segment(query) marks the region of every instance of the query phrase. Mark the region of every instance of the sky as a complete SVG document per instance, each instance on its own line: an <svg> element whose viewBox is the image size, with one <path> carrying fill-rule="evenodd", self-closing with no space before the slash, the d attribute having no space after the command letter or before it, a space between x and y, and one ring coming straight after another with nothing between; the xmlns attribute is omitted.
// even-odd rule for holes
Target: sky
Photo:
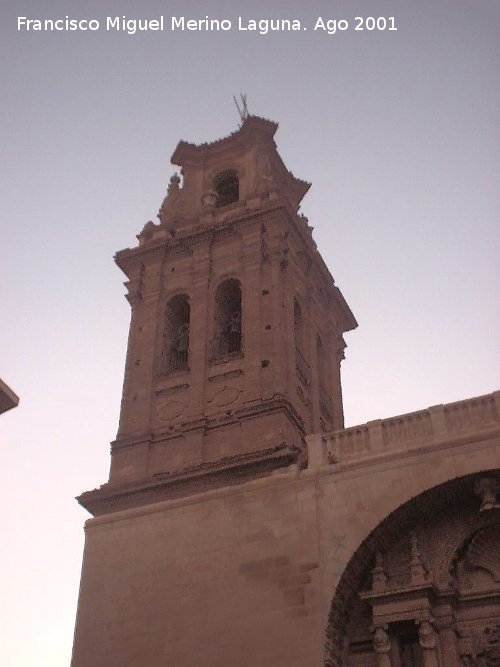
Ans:
<svg viewBox="0 0 500 667"><path fill-rule="evenodd" d="M115 251L136 245L135 235L156 215L174 170L168 160L180 138L195 143L215 140L236 130L239 120L232 97L246 92L250 113L280 122L276 140L282 158L294 175L313 183L301 209L313 227L317 245L360 325L346 336L347 348L342 374L347 426L500 390L499 310L500 182L500 3L496 0L324 0L261 2L126 0L2 0L0 7L1 91L0 273L1 281L0 375L20 397L20 406L0 417L2 540L0 552L0 664L4 667L67 667L70 659L87 514L73 498L107 481L110 442L116 436L130 312L122 284L125 277L112 261ZM117 31L52 32L17 30L17 17L97 19L105 26L105 16L150 19L177 16L200 19L206 16L231 19L235 27L227 32L183 31L143 32L132 35ZM238 19L299 18L306 31L261 33L237 30ZM355 30L356 17L394 17L395 31ZM314 28L318 18L347 21L348 29L331 34Z"/></svg>

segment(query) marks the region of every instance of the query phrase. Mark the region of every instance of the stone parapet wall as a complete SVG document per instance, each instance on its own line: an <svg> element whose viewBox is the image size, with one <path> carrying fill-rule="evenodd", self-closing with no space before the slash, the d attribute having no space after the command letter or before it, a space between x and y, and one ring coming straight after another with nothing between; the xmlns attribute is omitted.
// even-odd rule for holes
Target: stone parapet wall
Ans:
<svg viewBox="0 0 500 667"><path fill-rule="evenodd" d="M476 438L496 432L500 427L500 391L486 395L448 404L432 406L424 410L375 421L325 434L315 434L308 437L310 467L327 464L342 464L360 461L385 455L394 455L421 449L436 448L449 445L451 441L461 441L471 435Z"/></svg>

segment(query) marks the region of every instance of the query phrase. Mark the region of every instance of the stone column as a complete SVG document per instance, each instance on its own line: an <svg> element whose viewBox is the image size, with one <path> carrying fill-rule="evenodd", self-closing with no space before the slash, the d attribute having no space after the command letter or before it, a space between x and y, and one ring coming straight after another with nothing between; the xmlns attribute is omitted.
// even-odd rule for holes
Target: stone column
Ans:
<svg viewBox="0 0 500 667"><path fill-rule="evenodd" d="M373 644L376 655L377 663L377 667L391 667L391 661L390 657L391 645L389 637L386 631L386 627L376 627L374 630Z"/></svg>
<svg viewBox="0 0 500 667"><path fill-rule="evenodd" d="M419 643L423 650L424 667L439 667L436 642L436 634L434 628L428 620L424 620L420 623L418 632L419 638Z"/></svg>
<svg viewBox="0 0 500 667"><path fill-rule="evenodd" d="M451 625L440 629L439 634L442 656L444 664L448 667L460 667L461 663L459 658L458 643L458 639L456 631Z"/></svg>

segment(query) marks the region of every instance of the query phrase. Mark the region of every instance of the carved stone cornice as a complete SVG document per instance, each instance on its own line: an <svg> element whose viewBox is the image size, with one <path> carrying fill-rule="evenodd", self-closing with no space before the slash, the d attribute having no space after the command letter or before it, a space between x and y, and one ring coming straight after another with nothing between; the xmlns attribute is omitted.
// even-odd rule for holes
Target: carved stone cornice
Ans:
<svg viewBox="0 0 500 667"><path fill-rule="evenodd" d="M303 452L297 447L283 443L274 447L202 463L176 471L157 474L150 478L121 485L106 483L98 489L84 493L77 498L78 502L94 516L98 516L165 500L197 494L225 486L236 485L271 474L275 470L300 462Z"/></svg>
<svg viewBox="0 0 500 667"><path fill-rule="evenodd" d="M432 582L426 582L426 583L414 585L399 586L385 589L381 591L364 591L359 594L361 598L368 601L372 604L378 602L390 601L404 595L407 598L415 597L415 599L420 599L431 594L434 596L438 596L438 591Z"/></svg>
<svg viewBox="0 0 500 667"><path fill-rule="evenodd" d="M179 252L207 240L211 240L214 234L219 234L232 227L236 228L252 224L256 221L261 225L263 220L271 214L278 211L285 212L288 222L292 223L297 216L286 199L277 199L265 205L257 211L241 209L233 212L231 216L222 218L214 221L210 226L199 224L199 218L193 218L190 222L190 230L184 233L179 231L174 238L153 240L133 248L126 248L115 253L115 263L128 275L129 268L132 261L142 258L159 251L170 253Z"/></svg>
<svg viewBox="0 0 500 667"><path fill-rule="evenodd" d="M369 603L372 608L374 625L386 624L400 621L413 620L420 622L431 619L431 611L433 603L437 595L437 591L431 583L416 585L403 586L377 591L372 590L360 593L359 597Z"/></svg>

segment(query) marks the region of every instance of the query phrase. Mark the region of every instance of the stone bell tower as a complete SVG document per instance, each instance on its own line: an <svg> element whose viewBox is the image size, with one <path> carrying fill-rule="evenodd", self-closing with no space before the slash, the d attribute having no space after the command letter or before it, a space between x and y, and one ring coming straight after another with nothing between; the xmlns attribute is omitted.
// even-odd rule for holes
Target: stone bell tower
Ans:
<svg viewBox="0 0 500 667"><path fill-rule="evenodd" d="M95 515L226 483L263 475L277 467L306 464L304 438L308 433L343 428L340 367L344 346L342 335L357 324L317 250L306 217L297 212L309 185L288 171L277 152L273 138L278 124L250 115L236 133L213 143L197 146L181 141L172 156L172 163L181 166L182 179L174 173L159 212L159 225L149 221L138 236L139 246L116 253L116 262L127 276L128 296L132 311L119 432L112 448L110 481L98 490L83 494L78 500Z"/></svg>
<svg viewBox="0 0 500 667"><path fill-rule="evenodd" d="M307 218L297 210L310 185L289 173L278 154L273 138L278 124L249 115L239 130L219 141L198 146L181 141L172 155L172 164L179 165L182 178L174 173L158 215L159 223L148 222L138 236L139 246L118 252L115 259L127 277L128 298L132 311L119 431L111 450L110 482L79 497L80 504L96 515L262 476L279 467L295 463L302 467L308 463L304 438L309 433L343 428L340 368L344 346L342 335L357 324L316 248Z"/></svg>

